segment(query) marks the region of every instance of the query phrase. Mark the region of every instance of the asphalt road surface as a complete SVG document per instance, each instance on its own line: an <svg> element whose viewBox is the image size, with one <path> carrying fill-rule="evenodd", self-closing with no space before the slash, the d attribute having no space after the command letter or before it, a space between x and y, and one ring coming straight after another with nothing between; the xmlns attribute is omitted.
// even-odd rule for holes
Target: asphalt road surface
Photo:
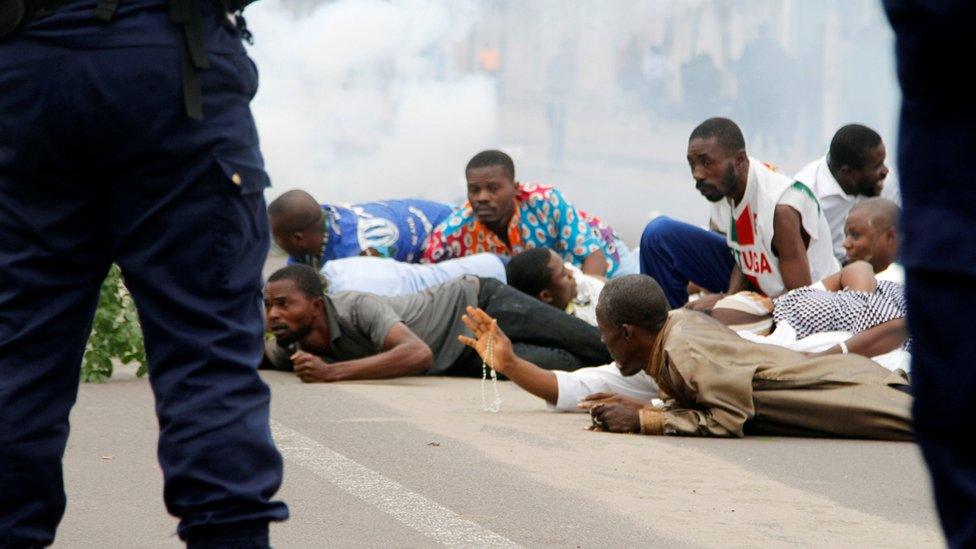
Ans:
<svg viewBox="0 0 976 549"><path fill-rule="evenodd" d="M272 428L285 458L285 481L278 495L290 504L291 520L271 527L275 547L425 547L429 546L618 547L919 547L943 545L918 447L910 443L760 437L738 440L649 437L588 432L585 415L548 413L543 403L507 382L499 383L503 403L499 414L483 411L480 379L422 378L306 386L288 373L264 373L273 393ZM72 417L72 430L64 462L68 505L55 547L179 547L175 519L166 514L161 497L162 477L155 456L157 429L148 383L123 367L108 384L83 384Z"/></svg>

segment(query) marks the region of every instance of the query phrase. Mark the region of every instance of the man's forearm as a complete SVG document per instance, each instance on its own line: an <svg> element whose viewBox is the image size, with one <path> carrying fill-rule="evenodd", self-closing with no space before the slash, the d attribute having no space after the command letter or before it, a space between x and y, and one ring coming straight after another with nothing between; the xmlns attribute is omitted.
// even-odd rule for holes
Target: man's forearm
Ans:
<svg viewBox="0 0 976 549"><path fill-rule="evenodd" d="M809 238L802 226L802 221L799 211L790 206L781 204L776 206L773 220L774 232L772 240L773 253L778 256L780 273L786 291L813 284L807 252Z"/></svg>
<svg viewBox="0 0 976 549"><path fill-rule="evenodd" d="M742 291L746 291L752 289L750 284L737 264L732 267L727 294L731 295Z"/></svg>
<svg viewBox="0 0 976 549"><path fill-rule="evenodd" d="M897 318L878 325L854 335L844 342L849 353L869 357L879 356L892 351L902 346L908 337L908 332L905 318ZM840 345L835 345L820 354L839 354L843 352Z"/></svg>
<svg viewBox="0 0 976 549"><path fill-rule="evenodd" d="M811 285L813 281L811 275L808 262L805 256L800 258L787 261L781 259L780 264L780 268L784 286L784 292L798 288Z"/></svg>
<svg viewBox="0 0 976 549"><path fill-rule="evenodd" d="M556 375L552 372L541 368L530 362L515 356L503 373L506 377L528 392L545 400L549 403L554 405L558 400L558 381Z"/></svg>
<svg viewBox="0 0 976 549"><path fill-rule="evenodd" d="M329 365L330 381L374 379L386 379L421 374L434 365L429 348L419 346L403 345L371 356L353 360L334 363Z"/></svg>

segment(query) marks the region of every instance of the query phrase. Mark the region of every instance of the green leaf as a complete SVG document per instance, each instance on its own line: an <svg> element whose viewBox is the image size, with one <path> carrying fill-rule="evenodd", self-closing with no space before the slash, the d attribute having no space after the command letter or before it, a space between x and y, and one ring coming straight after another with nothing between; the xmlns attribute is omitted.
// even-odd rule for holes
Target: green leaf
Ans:
<svg viewBox="0 0 976 549"><path fill-rule="evenodd" d="M140 364L136 376L143 377L147 370L147 364L141 330L134 302L126 288L118 266L113 264L102 285L99 294L100 299L92 325L92 330L83 356L82 369L82 379L86 382L102 382L110 378L114 369L114 358L124 364L134 362Z"/></svg>

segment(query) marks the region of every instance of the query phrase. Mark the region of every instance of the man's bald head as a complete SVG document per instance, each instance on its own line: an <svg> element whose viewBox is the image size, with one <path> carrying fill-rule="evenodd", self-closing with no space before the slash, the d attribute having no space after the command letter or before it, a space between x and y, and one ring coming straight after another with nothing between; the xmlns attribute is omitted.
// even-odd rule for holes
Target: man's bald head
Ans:
<svg viewBox="0 0 976 549"><path fill-rule="evenodd" d="M300 259L304 256L320 254L324 236L324 227L322 223L323 210L316 200L307 192L297 189L293 189L282 194L269 204L268 211L272 234L276 244L294 258Z"/></svg>
<svg viewBox="0 0 976 549"><path fill-rule="evenodd" d="M602 317L609 327L619 327L625 324L637 325L653 333L660 330L667 318L669 307L662 288L651 276L635 274L622 276L611 280L604 286L598 298L597 315Z"/></svg>
<svg viewBox="0 0 976 549"><path fill-rule="evenodd" d="M270 203L268 207L268 212L273 230L276 226L289 233L305 229L320 219L322 212L321 207L309 193L299 189L294 189L285 192Z"/></svg>
<svg viewBox="0 0 976 549"><path fill-rule="evenodd" d="M845 222L845 234L844 245L847 261L862 260L870 262L876 273L885 270L896 259L898 248L898 229L900 210L897 204L885 198L873 197L858 203L851 209Z"/></svg>
<svg viewBox="0 0 976 549"><path fill-rule="evenodd" d="M647 365L654 339L668 318L668 303L661 287L654 279L647 275L635 274L612 279L604 287L600 294L596 310L597 325L603 341L622 374L626 376L635 374Z"/></svg>
<svg viewBox="0 0 976 549"><path fill-rule="evenodd" d="M867 220L873 227L883 229L894 228L897 232L900 215L900 208L896 203L888 199L879 197L872 197L857 203L851 210L849 214L864 215Z"/></svg>

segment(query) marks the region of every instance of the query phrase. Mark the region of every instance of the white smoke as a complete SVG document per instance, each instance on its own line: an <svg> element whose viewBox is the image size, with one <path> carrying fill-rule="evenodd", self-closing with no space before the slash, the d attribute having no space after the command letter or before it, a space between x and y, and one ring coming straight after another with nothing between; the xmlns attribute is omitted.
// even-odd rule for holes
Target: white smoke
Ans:
<svg viewBox="0 0 976 549"><path fill-rule="evenodd" d="M463 165L478 149L501 148L514 156L518 178L557 185L578 207L601 217L634 245L652 211L698 224L707 222L708 204L695 190L685 159L688 134L708 116L729 116L743 128L749 153L791 174L824 153L834 132L843 124L857 122L876 128L888 144L889 166L893 168L899 95L894 68L893 35L878 1L738 0L337 0L260 0L246 10L257 43L250 49L261 74L261 86L253 106L275 195L294 187L306 189L323 202L354 202L409 196L459 202L464 198Z"/></svg>
<svg viewBox="0 0 976 549"><path fill-rule="evenodd" d="M477 6L470 2L423 0L384 1L374 0L344 0L311 8L307 5L287 5L281 0L264 0L249 7L246 19L257 40L249 50L259 69L261 84L252 106L260 134L267 167L273 183L271 197L291 188L303 188L324 202L346 202L398 197L420 197L453 201L463 193L463 164L475 152L492 144L496 134L495 86L488 77L454 70L454 45L468 34L476 19Z"/></svg>

